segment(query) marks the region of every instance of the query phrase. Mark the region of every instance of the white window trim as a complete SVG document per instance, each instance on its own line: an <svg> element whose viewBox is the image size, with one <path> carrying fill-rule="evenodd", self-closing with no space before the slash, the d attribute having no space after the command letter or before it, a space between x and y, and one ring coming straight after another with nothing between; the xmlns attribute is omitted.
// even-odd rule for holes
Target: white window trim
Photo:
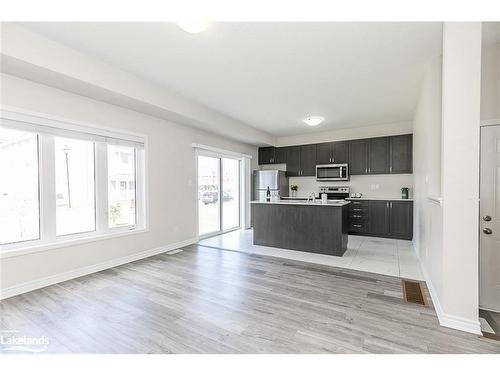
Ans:
<svg viewBox="0 0 500 375"><path fill-rule="evenodd" d="M107 160L105 143L95 142L95 185L96 226L94 231L60 236L55 236L55 210L49 209L55 200L55 187L50 181L54 178L55 166L52 161L54 154L53 135L39 134L38 141L39 177L39 192L40 238L8 244L0 245L0 259L31 253L44 251L112 238L149 232L149 197L148 150L148 135L65 119L63 118L2 105L0 109L0 121L4 119L46 126L63 131L82 131L100 136L118 138L126 141L143 143L144 147L136 150L136 224L112 228L108 227L107 208Z"/></svg>

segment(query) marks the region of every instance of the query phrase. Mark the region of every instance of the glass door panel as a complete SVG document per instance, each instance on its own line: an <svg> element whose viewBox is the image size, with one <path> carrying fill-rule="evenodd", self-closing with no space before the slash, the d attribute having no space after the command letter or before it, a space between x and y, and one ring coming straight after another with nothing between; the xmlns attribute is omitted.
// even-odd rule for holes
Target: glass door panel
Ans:
<svg viewBox="0 0 500 375"><path fill-rule="evenodd" d="M223 158L222 161L222 185L223 189L222 212L223 230L226 230L238 227L240 223L240 161L235 159Z"/></svg>
<svg viewBox="0 0 500 375"><path fill-rule="evenodd" d="M220 159L212 157L204 156L198 156L198 205L199 227L199 234L201 235L221 231L220 218Z"/></svg>

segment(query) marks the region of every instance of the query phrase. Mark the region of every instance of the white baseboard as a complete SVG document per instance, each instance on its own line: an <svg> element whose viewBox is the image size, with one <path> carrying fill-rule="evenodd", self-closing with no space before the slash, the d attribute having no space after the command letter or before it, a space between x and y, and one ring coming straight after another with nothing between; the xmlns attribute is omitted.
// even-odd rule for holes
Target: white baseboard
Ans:
<svg viewBox="0 0 500 375"><path fill-rule="evenodd" d="M5 288L0 289L0 300L8 298L34 290L65 281L114 267L159 254L193 244L199 241L197 237L176 243L148 250L122 257L113 259L100 263L57 274Z"/></svg>
<svg viewBox="0 0 500 375"><path fill-rule="evenodd" d="M419 259L420 264L423 274L425 280L439 321L440 325L445 327L463 331L475 334L482 335L481 328L479 320L472 320L445 313L443 310L440 302L438 296L427 271Z"/></svg>

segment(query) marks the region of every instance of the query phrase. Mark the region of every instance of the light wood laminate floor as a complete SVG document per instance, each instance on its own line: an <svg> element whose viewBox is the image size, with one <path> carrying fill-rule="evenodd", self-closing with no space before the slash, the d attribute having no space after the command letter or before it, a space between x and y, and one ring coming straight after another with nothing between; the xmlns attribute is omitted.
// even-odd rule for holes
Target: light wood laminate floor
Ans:
<svg viewBox="0 0 500 375"><path fill-rule="evenodd" d="M174 255L163 254L10 298L1 302L1 330L15 330L17 335L37 336L46 335L50 341L46 352L53 353L365 353L500 353L500 342L470 334L440 327L433 308L403 303L400 278L385 276L284 259L193 245Z"/></svg>

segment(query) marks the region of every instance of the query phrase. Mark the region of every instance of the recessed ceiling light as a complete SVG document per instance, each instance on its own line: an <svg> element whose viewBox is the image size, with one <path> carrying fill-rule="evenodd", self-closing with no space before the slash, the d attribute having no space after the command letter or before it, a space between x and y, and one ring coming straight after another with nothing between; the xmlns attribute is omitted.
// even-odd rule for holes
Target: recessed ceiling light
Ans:
<svg viewBox="0 0 500 375"><path fill-rule="evenodd" d="M193 33L194 34L202 32L206 30L208 26L208 22L197 20L186 20L188 21L184 21L178 22L178 26L185 31L189 33Z"/></svg>
<svg viewBox="0 0 500 375"><path fill-rule="evenodd" d="M305 117L304 121L307 125L312 126L316 126L320 124L324 121L324 118L320 116L310 116L306 118Z"/></svg>

